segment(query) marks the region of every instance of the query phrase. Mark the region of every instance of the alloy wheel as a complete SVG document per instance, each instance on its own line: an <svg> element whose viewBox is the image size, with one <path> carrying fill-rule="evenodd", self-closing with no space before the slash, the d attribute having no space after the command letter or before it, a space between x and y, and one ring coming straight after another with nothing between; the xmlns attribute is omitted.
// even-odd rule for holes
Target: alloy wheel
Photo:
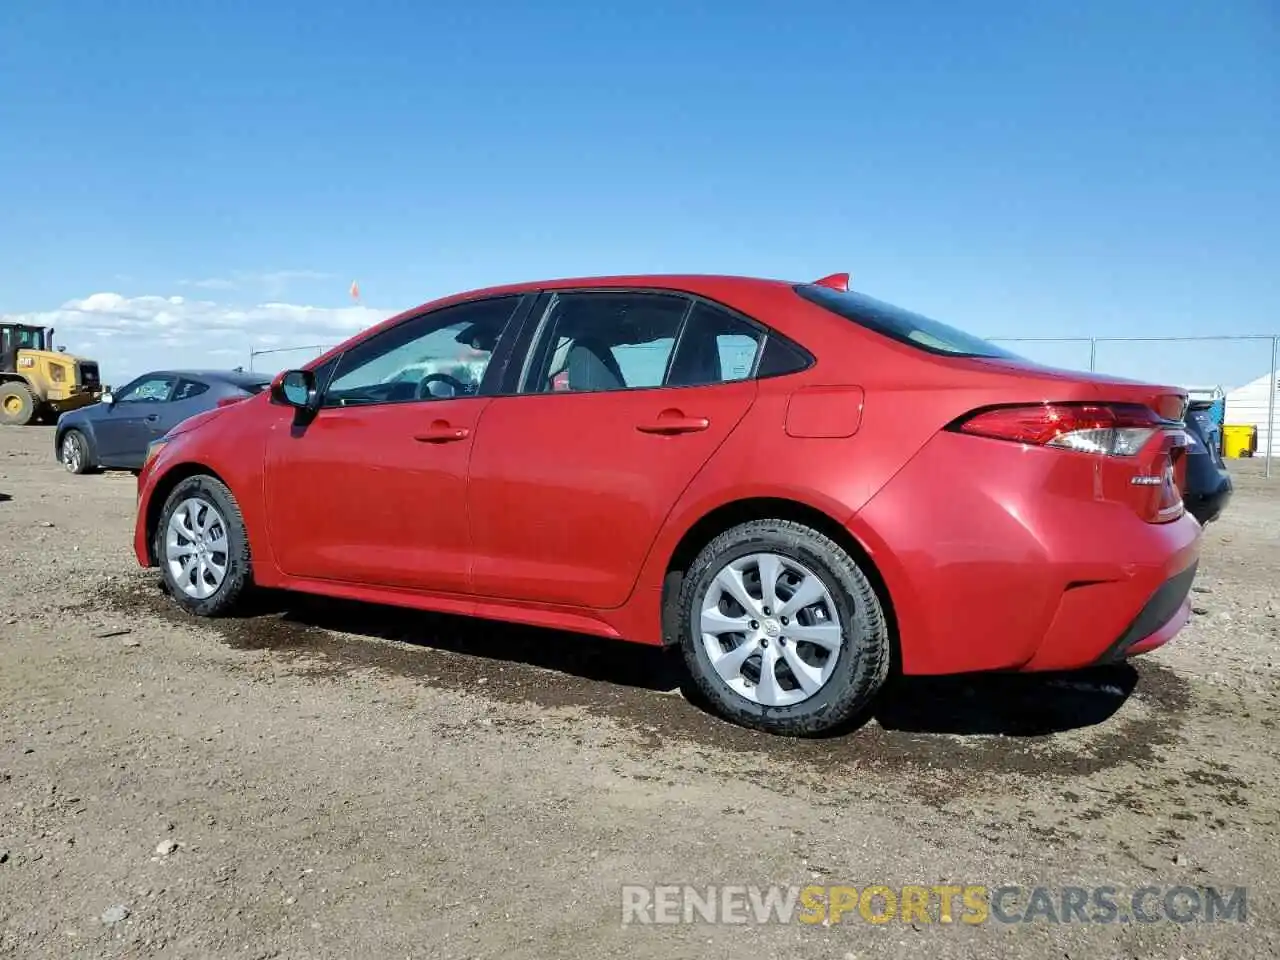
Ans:
<svg viewBox="0 0 1280 960"><path fill-rule="evenodd" d="M801 703L818 693L830 680L845 640L837 606L828 587L816 573L791 558L770 551L743 556L724 565L707 588L697 609L697 631L713 670L728 687L744 698L761 706L780 707Z"/></svg>
<svg viewBox="0 0 1280 960"><path fill-rule="evenodd" d="M69 472L78 473L82 465L82 454L80 446L73 434L69 434L62 440L62 458L64 466Z"/></svg>
<svg viewBox="0 0 1280 960"><path fill-rule="evenodd" d="M176 585L189 597L202 600L208 598L219 589L226 577L229 557L228 535L225 520L213 504L201 498L188 498L180 503L171 516L165 532L165 557L169 572Z"/></svg>

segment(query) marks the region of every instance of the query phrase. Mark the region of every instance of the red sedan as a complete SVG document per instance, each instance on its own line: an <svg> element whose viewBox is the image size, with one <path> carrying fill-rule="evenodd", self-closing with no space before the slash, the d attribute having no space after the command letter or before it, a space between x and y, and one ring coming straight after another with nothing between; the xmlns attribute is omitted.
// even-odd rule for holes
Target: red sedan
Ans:
<svg viewBox="0 0 1280 960"><path fill-rule="evenodd" d="M705 276L593 278L498 287L445 298L389 319L300 369L279 374L268 392L188 419L151 448L142 473L134 544L139 563L160 568L170 593L188 612L209 617L230 610L251 584L540 625L657 645L678 643L696 684L727 718L791 736L826 732L863 716L893 663L905 674L1076 668L1142 653L1167 642L1187 621L1201 527L1181 506L1183 390L1037 366L954 328L848 290L845 274L811 283Z"/></svg>

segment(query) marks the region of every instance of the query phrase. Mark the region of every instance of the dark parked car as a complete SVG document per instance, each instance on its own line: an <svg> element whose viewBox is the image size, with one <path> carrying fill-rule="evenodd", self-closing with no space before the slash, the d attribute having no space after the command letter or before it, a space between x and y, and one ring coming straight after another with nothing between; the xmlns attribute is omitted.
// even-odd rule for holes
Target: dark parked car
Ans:
<svg viewBox="0 0 1280 960"><path fill-rule="evenodd" d="M1192 401L1185 416L1185 423L1189 432L1184 501L1188 509L1203 526L1218 518L1230 499L1233 489L1232 481L1221 455L1221 429L1212 417L1210 402Z"/></svg>
<svg viewBox="0 0 1280 960"><path fill-rule="evenodd" d="M55 454L69 472L79 474L103 467L137 470L142 467L148 446L171 428L187 418L214 408L222 403L243 399L261 392L271 382L268 375L233 371L178 370L151 372L140 376L113 394L107 392L100 403L64 414L59 418L55 438Z"/></svg>

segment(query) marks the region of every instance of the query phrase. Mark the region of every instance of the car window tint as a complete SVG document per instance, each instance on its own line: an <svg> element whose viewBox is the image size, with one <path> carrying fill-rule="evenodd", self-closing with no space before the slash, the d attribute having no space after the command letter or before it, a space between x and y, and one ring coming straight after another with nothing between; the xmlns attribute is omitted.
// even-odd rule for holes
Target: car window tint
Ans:
<svg viewBox="0 0 1280 960"><path fill-rule="evenodd" d="M767 377L783 375L801 371L809 365L810 359L797 348L792 346L775 334L770 334L767 338L756 372L757 377Z"/></svg>
<svg viewBox="0 0 1280 960"><path fill-rule="evenodd" d="M693 307L682 335L667 383L673 386L692 386L713 384L745 379L752 375L763 334L759 328L724 309L705 302L698 302Z"/></svg>
<svg viewBox="0 0 1280 960"><path fill-rule="evenodd" d="M343 353L322 401L323 406L405 402L477 395L496 343L519 298L502 297L456 305L416 317L355 346Z"/></svg>
<svg viewBox="0 0 1280 960"><path fill-rule="evenodd" d="M550 305L534 350L530 373L525 386L525 392L602 391L662 386L676 340L690 300L675 294L591 292L559 294Z"/></svg>
<svg viewBox="0 0 1280 960"><path fill-rule="evenodd" d="M196 397L205 392L209 389L208 385L198 381L184 379L179 381L173 397L174 402L186 400Z"/></svg>
<svg viewBox="0 0 1280 960"><path fill-rule="evenodd" d="M990 342L959 329L854 291L841 291L815 284L801 284L794 287L795 292L805 299L847 320L904 344L935 354L966 357L1020 359L1017 355Z"/></svg>
<svg viewBox="0 0 1280 960"><path fill-rule="evenodd" d="M147 377L138 380L126 387L124 391L116 398L117 402L162 402L168 399L169 394L172 384L172 378L166 377Z"/></svg>

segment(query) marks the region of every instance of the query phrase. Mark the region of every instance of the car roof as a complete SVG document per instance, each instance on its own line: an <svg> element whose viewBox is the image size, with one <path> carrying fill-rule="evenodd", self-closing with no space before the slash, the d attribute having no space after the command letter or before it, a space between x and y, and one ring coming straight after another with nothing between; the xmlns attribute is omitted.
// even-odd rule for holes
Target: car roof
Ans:
<svg viewBox="0 0 1280 960"><path fill-rule="evenodd" d="M166 369L153 371L149 375L160 375L226 383L236 386L245 386L269 383L271 378L267 373L248 371L193 369Z"/></svg>
<svg viewBox="0 0 1280 960"><path fill-rule="evenodd" d="M764 294L776 295L781 292L790 292L796 281L733 275L703 274L634 274L573 277L521 282L478 288L452 294L416 305L384 320L378 326L389 326L422 311L468 300L510 294L515 295L538 291L571 288L642 288L668 290L698 295L730 304Z"/></svg>
<svg viewBox="0 0 1280 960"><path fill-rule="evenodd" d="M424 302L387 317L316 357L307 366L312 369L330 360L345 349L352 341L374 335L429 309L436 309L471 300L504 295L514 295L569 288L601 289L618 288L636 288L673 291L700 296L749 313L753 305L779 304L785 301L798 301L803 306L804 302L794 295L796 281L724 274L688 274L641 274L585 276L525 281L462 291Z"/></svg>
<svg viewBox="0 0 1280 960"><path fill-rule="evenodd" d="M505 293L517 294L540 290L550 290L568 288L622 288L635 287L677 290L712 297L732 291L740 295L754 292L775 291L780 287L788 288L794 285L794 281L732 275L700 274L637 274L623 275L590 276L521 282L475 289L451 295L445 300L462 300ZM430 301L413 309L419 310L433 302L437 303L443 301Z"/></svg>

